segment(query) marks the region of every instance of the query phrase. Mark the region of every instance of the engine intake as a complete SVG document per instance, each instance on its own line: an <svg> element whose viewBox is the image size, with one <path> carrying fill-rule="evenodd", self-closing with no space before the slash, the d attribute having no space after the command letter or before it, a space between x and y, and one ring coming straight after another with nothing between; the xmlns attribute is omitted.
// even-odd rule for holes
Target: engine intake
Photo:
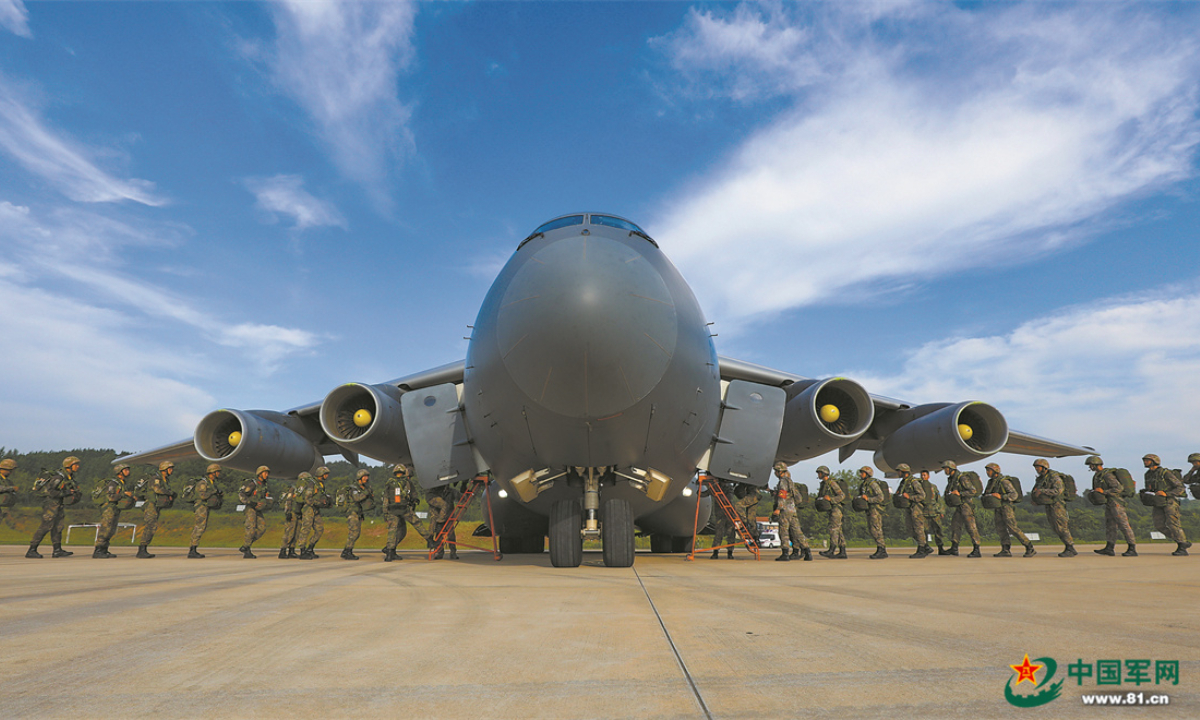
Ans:
<svg viewBox="0 0 1200 720"><path fill-rule="evenodd" d="M985 458L1001 450L1008 441L1008 425L1002 414L992 406L981 402L965 402L952 405L933 405L919 406L907 411L914 419L906 422L888 436L876 452L874 460L877 467L890 472L899 463L907 463L914 471L938 469L945 459L964 464Z"/></svg>
<svg viewBox="0 0 1200 720"><path fill-rule="evenodd" d="M322 429L339 446L383 462L412 462L400 401L403 391L391 384L371 385L359 383L347 383L330 392L322 403L319 414Z"/></svg>
<svg viewBox="0 0 1200 720"><path fill-rule="evenodd" d="M245 411L222 409L211 412L200 421L194 434L194 445L201 457L210 462L216 462L246 472L252 472L260 465L268 465L273 475L293 477L316 466L322 460L316 448L303 434L303 423L299 419L269 411Z"/></svg>
<svg viewBox="0 0 1200 720"><path fill-rule="evenodd" d="M870 426L874 418L874 404L865 389L854 381L844 378L831 378L814 382L787 402L776 458L790 464L817 456L846 445L858 439Z"/></svg>

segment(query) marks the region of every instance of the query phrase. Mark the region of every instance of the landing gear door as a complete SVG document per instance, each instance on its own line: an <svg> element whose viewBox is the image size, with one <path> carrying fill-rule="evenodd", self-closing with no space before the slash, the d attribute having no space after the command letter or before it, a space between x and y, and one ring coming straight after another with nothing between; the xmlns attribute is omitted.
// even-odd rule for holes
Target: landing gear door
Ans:
<svg viewBox="0 0 1200 720"><path fill-rule="evenodd" d="M709 465L709 472L721 479L746 483L762 487L767 485L779 442L786 402L786 392L780 388L735 379L728 385L722 408L722 413Z"/></svg>
<svg viewBox="0 0 1200 720"><path fill-rule="evenodd" d="M401 397L401 407L416 477L422 487L429 489L473 478L479 470L468 434L456 386L453 382L406 392Z"/></svg>

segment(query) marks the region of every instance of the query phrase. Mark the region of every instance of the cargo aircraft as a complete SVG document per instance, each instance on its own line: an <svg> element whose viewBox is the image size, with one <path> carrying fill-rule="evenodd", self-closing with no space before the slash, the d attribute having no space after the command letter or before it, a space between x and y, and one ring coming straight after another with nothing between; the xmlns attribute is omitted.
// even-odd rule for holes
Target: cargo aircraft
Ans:
<svg viewBox="0 0 1200 720"><path fill-rule="evenodd" d="M333 389L324 400L285 411L218 409L201 419L191 439L119 459L127 464L198 456L247 472L265 463L276 476L292 477L321 463L324 456L340 454L357 463L360 456L413 466L419 483L427 490L490 472L490 498L502 552L544 552L547 537L553 566L579 566L585 537L601 540L605 565L623 567L633 564L635 531L650 534L653 551L684 551L690 543L696 514L708 518L710 499L697 492L697 474L704 471L721 479L765 487L775 460L790 464L838 450L841 462L858 450L874 451L874 464L886 472L903 462L916 470L937 468L944 459L966 464L1000 452L1053 456L1088 454L1092 450L1011 431L999 410L979 401L913 404L873 395L848 377L813 379L717 355L708 324L692 290L653 239L634 223L614 215L584 212L553 218L523 239L488 291L475 321L464 360L377 384L349 383Z"/></svg>

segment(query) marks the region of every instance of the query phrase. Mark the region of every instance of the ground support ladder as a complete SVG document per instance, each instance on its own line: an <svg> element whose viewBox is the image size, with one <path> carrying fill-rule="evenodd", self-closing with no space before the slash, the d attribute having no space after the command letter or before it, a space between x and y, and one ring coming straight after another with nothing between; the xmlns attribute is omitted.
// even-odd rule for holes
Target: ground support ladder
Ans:
<svg viewBox="0 0 1200 720"><path fill-rule="evenodd" d="M428 554L428 559L433 560L436 554L443 549L445 545L451 544L458 548L466 547L487 552L490 548L449 540L448 536L453 531L477 492L482 491L487 509L488 525L489 529L494 528L492 509L488 487L490 483L490 475L484 474L475 477L460 498L447 520L440 529ZM494 531L491 532L492 544L490 550L497 561L503 559L498 547L498 539Z"/></svg>
<svg viewBox="0 0 1200 720"><path fill-rule="evenodd" d="M698 477L699 488L702 496L706 487L720 509L728 519L741 539L747 550L754 554L756 560L760 560L760 550L753 534L721 488L718 479L705 473L700 473ZM685 559L689 561L694 560L699 528L698 522L700 502L698 500L694 525L692 551ZM725 545L714 546L706 550L716 550L733 547L740 543L733 543Z"/></svg>

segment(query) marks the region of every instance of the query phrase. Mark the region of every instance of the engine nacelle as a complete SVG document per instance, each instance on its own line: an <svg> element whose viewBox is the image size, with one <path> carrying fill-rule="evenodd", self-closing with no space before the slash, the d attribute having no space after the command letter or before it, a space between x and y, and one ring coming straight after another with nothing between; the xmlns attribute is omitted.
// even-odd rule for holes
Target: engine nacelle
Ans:
<svg viewBox="0 0 1200 720"><path fill-rule="evenodd" d="M320 423L327 436L343 448L385 462L412 462L400 400L403 391L392 385L370 385L358 383L347 383L330 392L322 403L319 414Z"/></svg>
<svg viewBox="0 0 1200 720"><path fill-rule="evenodd" d="M853 442L866 432L874 418L874 404L869 395L857 382L844 378L831 378L814 382L787 402L776 458L789 464L815 457Z"/></svg>
<svg viewBox="0 0 1200 720"><path fill-rule="evenodd" d="M886 438L875 454L874 461L877 467L889 473L900 463L908 463L914 472L939 469L945 459L960 463L971 462L985 458L1001 450L1008 441L1008 425L1002 414L992 406L981 402L966 402L952 405L937 404L921 406L902 412L913 419L906 421Z"/></svg>
<svg viewBox="0 0 1200 720"><path fill-rule="evenodd" d="M260 465L267 465L275 476L294 477L301 472L313 470L322 460L315 446L304 435L303 422L297 418L270 411L245 411L222 409L211 412L200 421L194 435L194 444L198 453L206 460L251 473Z"/></svg>

